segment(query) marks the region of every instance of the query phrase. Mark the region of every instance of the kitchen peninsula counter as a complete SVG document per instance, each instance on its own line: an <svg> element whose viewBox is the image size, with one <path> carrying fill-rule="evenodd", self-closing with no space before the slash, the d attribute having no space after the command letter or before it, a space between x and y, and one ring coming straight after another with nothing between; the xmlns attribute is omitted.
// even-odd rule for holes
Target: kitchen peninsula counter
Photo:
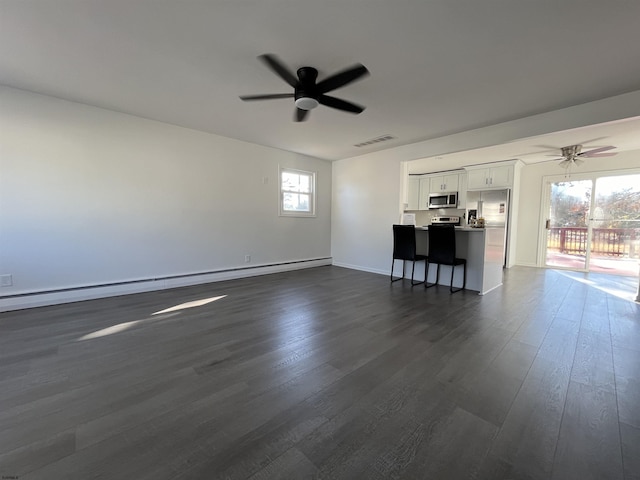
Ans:
<svg viewBox="0 0 640 480"><path fill-rule="evenodd" d="M467 259L467 276L466 289L476 291L483 295L502 285L503 279L504 248L505 244L505 227L497 227L473 228L469 227L456 227L456 257ZM417 252L426 254L428 250L428 226L416 227L416 234ZM441 265L440 270L439 284L448 286L451 278L451 266ZM454 287L462 285L463 277L463 268L457 267L454 274ZM436 272L436 267L433 263L429 270L428 282L435 282Z"/></svg>

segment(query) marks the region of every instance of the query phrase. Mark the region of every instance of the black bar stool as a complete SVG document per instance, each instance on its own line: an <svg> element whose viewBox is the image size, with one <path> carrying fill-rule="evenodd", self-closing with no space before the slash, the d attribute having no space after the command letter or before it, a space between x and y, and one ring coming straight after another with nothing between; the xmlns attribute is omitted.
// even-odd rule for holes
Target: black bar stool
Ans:
<svg viewBox="0 0 640 480"><path fill-rule="evenodd" d="M428 256L425 271L425 288L429 288L438 284L439 279L440 265L448 265L452 267L451 270L450 293L455 293L465 288L466 284L466 259L456 258L455 229L454 225L444 224L442 225L430 225L428 231L429 244L428 251ZM454 290L453 285L453 279L455 267L459 265L463 265L463 286ZM430 262L437 264L436 282L431 284L426 281Z"/></svg>
<svg viewBox="0 0 640 480"><path fill-rule="evenodd" d="M411 281L411 285L416 285L424 282L424 281L414 282L415 261L427 261L427 255L416 254L416 244L415 227L412 225L393 225L393 234L394 242L391 275L391 282L395 282L404 278L405 270L405 261L413 261ZM393 272L395 260L403 260L402 277L393 278ZM425 281L427 272L427 263L425 263Z"/></svg>

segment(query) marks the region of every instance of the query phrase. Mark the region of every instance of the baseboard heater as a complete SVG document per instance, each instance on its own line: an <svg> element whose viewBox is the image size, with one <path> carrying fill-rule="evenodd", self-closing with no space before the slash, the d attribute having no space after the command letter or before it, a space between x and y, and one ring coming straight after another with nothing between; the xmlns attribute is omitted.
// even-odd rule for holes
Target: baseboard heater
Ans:
<svg viewBox="0 0 640 480"><path fill-rule="evenodd" d="M166 276L89 285L11 294L0 296L0 312L48 305L145 292L221 281L247 277L263 275L332 264L332 257L323 257L319 258L240 267Z"/></svg>

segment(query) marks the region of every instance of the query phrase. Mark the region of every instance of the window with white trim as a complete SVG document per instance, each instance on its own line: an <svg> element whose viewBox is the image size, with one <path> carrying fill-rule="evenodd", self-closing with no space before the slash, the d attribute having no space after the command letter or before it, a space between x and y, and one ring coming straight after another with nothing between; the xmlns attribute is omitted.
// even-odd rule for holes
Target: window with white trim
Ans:
<svg viewBox="0 0 640 480"><path fill-rule="evenodd" d="M315 184L316 176L315 172L311 172L287 168L280 168L280 215L287 216L315 216Z"/></svg>

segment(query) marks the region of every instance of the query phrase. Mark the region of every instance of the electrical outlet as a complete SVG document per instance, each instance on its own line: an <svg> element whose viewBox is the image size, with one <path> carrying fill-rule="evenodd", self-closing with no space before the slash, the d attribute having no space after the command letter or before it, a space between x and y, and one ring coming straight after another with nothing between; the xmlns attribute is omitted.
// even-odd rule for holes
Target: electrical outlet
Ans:
<svg viewBox="0 0 640 480"><path fill-rule="evenodd" d="M13 285L12 276L11 274L3 274L5 275L0 275L0 286L3 287L8 287Z"/></svg>
<svg viewBox="0 0 640 480"><path fill-rule="evenodd" d="M245 255L245 263L250 263L251 261L251 255Z"/></svg>

